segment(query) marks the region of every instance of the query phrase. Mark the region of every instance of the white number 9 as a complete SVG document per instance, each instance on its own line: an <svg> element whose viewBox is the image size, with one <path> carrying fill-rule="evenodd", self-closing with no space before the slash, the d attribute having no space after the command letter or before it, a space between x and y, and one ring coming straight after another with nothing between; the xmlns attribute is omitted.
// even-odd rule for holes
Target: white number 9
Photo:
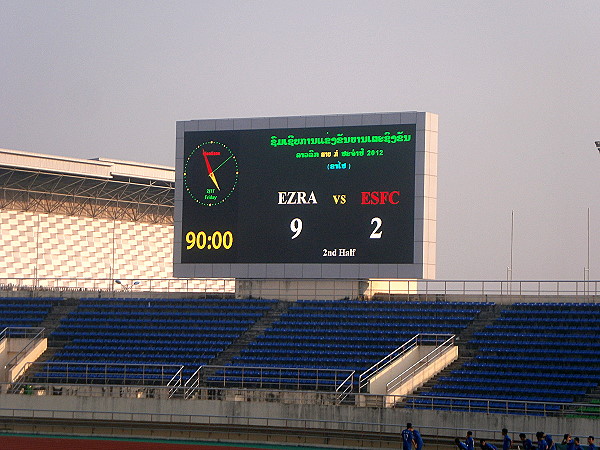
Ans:
<svg viewBox="0 0 600 450"><path fill-rule="evenodd" d="M298 218L293 218L290 224L290 228L291 230L294 234L291 239L294 239L298 237L302 231L302 220Z"/></svg>

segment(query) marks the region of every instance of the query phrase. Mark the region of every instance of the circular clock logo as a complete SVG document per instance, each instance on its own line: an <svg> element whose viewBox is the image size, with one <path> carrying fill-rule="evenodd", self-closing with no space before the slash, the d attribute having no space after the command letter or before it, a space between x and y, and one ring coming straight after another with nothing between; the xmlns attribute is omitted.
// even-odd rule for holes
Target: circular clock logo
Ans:
<svg viewBox="0 0 600 450"><path fill-rule="evenodd" d="M185 189L195 201L205 206L214 206L225 202L231 195L235 189L238 179L238 166L236 157L233 153L225 144L215 141L207 141L197 146L189 155L185 161L184 165L183 178Z"/></svg>

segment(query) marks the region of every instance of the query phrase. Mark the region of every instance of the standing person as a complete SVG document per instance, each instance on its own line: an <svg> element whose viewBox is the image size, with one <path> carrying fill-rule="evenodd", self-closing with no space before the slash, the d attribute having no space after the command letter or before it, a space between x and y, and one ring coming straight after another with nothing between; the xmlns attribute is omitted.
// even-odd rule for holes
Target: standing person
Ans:
<svg viewBox="0 0 600 450"><path fill-rule="evenodd" d="M412 423L408 422L410 423L407 423L406 429L402 431L403 450L412 450L414 445L415 445L413 434L411 430L412 430Z"/></svg>
<svg viewBox="0 0 600 450"><path fill-rule="evenodd" d="M574 440L574 450L583 450L583 448L580 444L580 440L579 437L575 437Z"/></svg>
<svg viewBox="0 0 600 450"><path fill-rule="evenodd" d="M589 435L587 439L588 446L588 450L596 450L596 448L594 444L594 436Z"/></svg>
<svg viewBox="0 0 600 450"><path fill-rule="evenodd" d="M544 433L540 431L539 430L536 434L536 438L538 439L538 446L537 450L547 450L547 443L545 439L544 438Z"/></svg>
<svg viewBox="0 0 600 450"><path fill-rule="evenodd" d="M510 450L512 445L512 439L508 436L508 432L507 428L503 428L502 431L503 441L503 445L502 450Z"/></svg>
<svg viewBox="0 0 600 450"><path fill-rule="evenodd" d="M461 442L459 438L457 436L455 439L455 443L456 447L460 450L467 450L468 447L467 446L465 443Z"/></svg>
<svg viewBox="0 0 600 450"><path fill-rule="evenodd" d="M519 436L521 440L523 446L523 450L533 450L533 444L531 440L527 438L526 437L525 433L520 433Z"/></svg>
<svg viewBox="0 0 600 450"><path fill-rule="evenodd" d="M548 450L556 450L556 445L553 441L552 435L548 434L546 434L545 437L546 443L547 441Z"/></svg>
<svg viewBox="0 0 600 450"><path fill-rule="evenodd" d="M413 440L416 445L416 450L422 450L424 443L421 435L419 431L411 427L410 429L413 434Z"/></svg>
<svg viewBox="0 0 600 450"><path fill-rule="evenodd" d="M569 433L566 433L564 436L563 442L566 446L566 450L574 450L575 444L574 440L573 439Z"/></svg>
<svg viewBox="0 0 600 450"><path fill-rule="evenodd" d="M467 449L468 450L474 450L474 445L473 432L471 431L467 431L465 445L466 443Z"/></svg>
<svg viewBox="0 0 600 450"><path fill-rule="evenodd" d="M481 450L498 450L496 449L498 448L491 444L486 442L485 439L480 439L480 446Z"/></svg>

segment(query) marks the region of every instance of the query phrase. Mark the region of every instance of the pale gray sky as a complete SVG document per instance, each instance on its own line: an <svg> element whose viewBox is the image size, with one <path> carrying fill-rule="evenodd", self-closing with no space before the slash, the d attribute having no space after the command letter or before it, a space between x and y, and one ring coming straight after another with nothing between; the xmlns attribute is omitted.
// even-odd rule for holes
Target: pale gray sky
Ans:
<svg viewBox="0 0 600 450"><path fill-rule="evenodd" d="M511 210L515 211L513 279L582 279L587 257L587 208L591 208L591 278L600 280L600 157L593 143L600 138L600 4L599 0L543 1L302 1L0 1L0 147L83 158L106 157L174 166L176 120L216 118L378 112L417 110L440 114L438 185L438 279L505 279L510 259Z"/></svg>

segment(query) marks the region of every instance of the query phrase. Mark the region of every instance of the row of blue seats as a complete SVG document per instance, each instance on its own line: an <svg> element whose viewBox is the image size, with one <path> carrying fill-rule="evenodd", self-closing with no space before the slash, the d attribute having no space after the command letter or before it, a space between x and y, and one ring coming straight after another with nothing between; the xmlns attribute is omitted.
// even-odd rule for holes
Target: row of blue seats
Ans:
<svg viewBox="0 0 600 450"><path fill-rule="evenodd" d="M113 311L89 312L85 311L71 314L66 318L62 322L88 320L103 320L118 321L127 319L132 320L141 320L180 321L201 320L211 322L223 321L232 323L243 322L247 322L252 319L257 319L263 316L263 313L251 312L238 312L219 315L198 311L189 311L184 314L180 313L151 311L137 311L133 312ZM208 315L212 316L211 319L199 319Z"/></svg>
<svg viewBox="0 0 600 450"><path fill-rule="evenodd" d="M568 334L556 332L552 329L541 329L535 332L524 332L517 335L513 332L496 331L494 329L490 330L473 333L473 337L483 337L510 340L524 339L528 341L531 339L573 340L577 341L588 340L596 337L588 333L575 330L573 333Z"/></svg>
<svg viewBox="0 0 600 450"><path fill-rule="evenodd" d="M535 328L540 328L538 327L534 327L531 320L525 321L505 321L497 322L486 327L486 331L494 331L492 332L500 331L520 333L524 331L530 331ZM553 323L546 328L542 328L542 332L546 331L561 334L579 333L580 327L574 327L573 321L568 324L564 323ZM595 322L592 324L588 324L585 326L585 330L591 337L600 331L600 323Z"/></svg>
<svg viewBox="0 0 600 450"><path fill-rule="evenodd" d="M305 342L301 341L279 342L272 342L266 343L261 340L251 342L247 348L249 351L255 349L259 351L262 349L267 349L271 352L275 351L279 352L298 349L327 349L333 351L342 350L346 349L351 350L355 353L378 350L383 351L387 350L391 351L395 349L388 344L379 342L373 345L365 345L352 343L338 342L334 344L333 342Z"/></svg>
<svg viewBox="0 0 600 450"><path fill-rule="evenodd" d="M566 358L563 356L543 356L529 355L525 356L519 355L511 355L509 360L493 355L488 354L484 355L481 354L476 356L475 361L481 363L486 362L490 362L494 364L500 364L500 367L510 367L514 365L516 367L523 367L522 363L529 364L533 364L538 370L546 365L557 366L563 364L567 364L575 367L580 366L589 367L591 371L594 367L589 361L573 358ZM465 365L471 364L470 362L466 362Z"/></svg>
<svg viewBox="0 0 600 450"><path fill-rule="evenodd" d="M381 306L386 306L403 305L407 306L414 305L430 305L434 306L441 305L470 306L492 306L496 304L493 302L477 302L438 300L413 300L389 301L373 300L368 302L359 300L299 300L295 303L302 308L311 304L316 306L337 308L339 306L361 306L367 309L372 307Z"/></svg>
<svg viewBox="0 0 600 450"><path fill-rule="evenodd" d="M276 333L272 330L269 334L265 334L259 337L257 341L253 341L251 345L260 342L261 344L270 345L272 344L285 346L300 341L307 344L311 343L318 344L338 345L340 341L339 337L334 335L316 335L312 334L292 335L285 333ZM415 336L415 333L398 331L393 337L383 336L380 334L371 333L362 335L345 336L343 341L352 342L372 342L390 344L398 346L398 342L404 342Z"/></svg>
<svg viewBox="0 0 600 450"><path fill-rule="evenodd" d="M300 316L313 316L334 317L357 316L386 316L391 315L395 316L402 315L413 315L418 314L429 315L449 315L453 316L458 315L477 315L481 310L452 309L448 308L432 309L417 308L411 309L375 308L371 308L363 310L344 310L334 309L325 311L318 308L289 308L287 315Z"/></svg>
<svg viewBox="0 0 600 450"><path fill-rule="evenodd" d="M210 334L197 335L192 338L181 338L177 336L168 335L150 338L138 339L133 339L129 338L125 341L129 344L144 345L158 345L162 344L177 345L197 345L209 341L217 341L231 342L240 335L235 334ZM109 345L124 342L124 339L116 339L76 337L70 342L83 345Z"/></svg>
<svg viewBox="0 0 600 450"><path fill-rule="evenodd" d="M517 308L538 310L542 308L545 310L551 308L600 308L600 303L580 302L517 302L512 305Z"/></svg>
<svg viewBox="0 0 600 450"><path fill-rule="evenodd" d="M129 327L115 327L107 326L97 329L91 329L88 327L77 326L66 329L61 328L51 333L53 337L75 337L82 338L96 336L100 338L104 336L106 339L113 338L118 338L129 339L135 336L140 338L155 337L187 337L192 339L210 335L207 333L215 333L214 337L223 334L236 337L248 328L238 327L227 327L195 328L182 329L181 327L157 327L151 328Z"/></svg>
<svg viewBox="0 0 600 450"><path fill-rule="evenodd" d="M147 345L149 344L137 345L127 342L123 342L119 344L107 345L89 345L81 346L77 344L68 344L63 347L63 351L78 351L83 350L87 351L110 352L134 351L147 353L152 352L185 353L196 353L200 351L209 351L213 352L225 348L231 344L231 341L215 341L211 342L203 342L192 347L189 345L177 345L170 343L167 345Z"/></svg>
<svg viewBox="0 0 600 450"><path fill-rule="evenodd" d="M437 380L444 383L465 384L474 384L487 386L490 385L515 386L546 386L550 388L554 387L559 388L563 387L568 388L585 389L597 386L597 383L581 381L569 381L547 380L509 379L504 379L484 377L458 376L449 376L441 377Z"/></svg>
<svg viewBox="0 0 600 450"><path fill-rule="evenodd" d="M445 333L449 330L465 329L468 325L462 321L451 324L444 324L439 322L433 323L416 322L410 323L391 323L379 322L375 323L369 322L353 322L355 323L332 321L306 321L298 322L290 321L288 322L280 322L273 325L272 329L284 329L290 332L294 332L300 330L311 330L311 327L319 327L320 334L327 333L350 333L360 327L375 331L380 330L415 330L416 332Z"/></svg>
<svg viewBox="0 0 600 450"><path fill-rule="evenodd" d="M181 364L179 365L193 364L200 365L209 363L217 354L180 355L167 355L169 354L158 355L121 354L123 355L107 354L96 352L61 352L56 354L53 361L60 362L80 362L120 364Z"/></svg>
<svg viewBox="0 0 600 450"><path fill-rule="evenodd" d="M570 349L575 348L575 349L584 347L590 349L600 348L600 341L600 336L597 338L599 341L594 342L589 339L585 341L569 342L563 340L557 341L547 341L534 338L524 339L526 338L520 339L520 336L515 336L514 339L505 339L501 340L497 339L482 339L480 338L471 340L470 343L484 346L499 346L507 348L515 348L515 346L522 348L541 347L550 351L558 352L564 350L570 351Z"/></svg>
<svg viewBox="0 0 600 450"><path fill-rule="evenodd" d="M220 369L215 371L215 375L222 377L225 376L267 376L272 377L295 378L300 377L318 379L334 379L343 380L350 376L351 371L325 370L318 371L313 369L293 370L289 370L289 368L273 369L269 368L263 369L233 367L225 369Z"/></svg>
<svg viewBox="0 0 600 450"><path fill-rule="evenodd" d="M493 352L503 354L507 354L514 355L515 353L538 354L545 355L550 351L546 348L533 348L515 347L509 348L505 347L497 348L488 348L484 347L479 349L482 352L491 353ZM600 356L600 350L588 350L577 348L568 350L570 359L572 357L588 356L596 358ZM565 357L564 361L569 362Z"/></svg>
<svg viewBox="0 0 600 450"><path fill-rule="evenodd" d="M298 355L299 357L310 356L320 356L325 359L331 357L340 357L344 356L350 358L356 357L358 354L362 357L371 357L381 359L390 353L384 350L374 351L360 351L359 353L351 349L345 350L336 348L319 350L315 350L311 348L296 349L289 348L291 349L286 349L285 354L289 356L294 355ZM281 351L277 349L263 348L256 348L254 349L246 349L241 356L250 358L259 359L264 356L265 357L280 355Z"/></svg>
<svg viewBox="0 0 600 450"><path fill-rule="evenodd" d="M175 313L190 312L205 312L216 313L241 312L267 312L272 308L266 307L245 305L237 306L221 306L199 305L176 305L170 306L166 305L146 304L138 305L100 305L102 306L93 305L79 306L76 311L79 313L86 312L102 312L106 311L121 312L152 311L159 311Z"/></svg>
<svg viewBox="0 0 600 450"><path fill-rule="evenodd" d="M275 299L247 299L241 298L237 299L203 298L192 299L188 298L183 299L177 298L126 298L120 297L99 299L97 298L88 297L86 298L81 298L81 304L91 304L96 303L101 304L123 302L121 303L152 302L181 303L188 303L192 304L197 303L233 304L237 305L244 304L269 304L278 303L279 301ZM62 300L62 298L58 298L58 300Z"/></svg>
<svg viewBox="0 0 600 450"><path fill-rule="evenodd" d="M588 309L578 308L580 309L560 310L539 310L535 312L535 318L549 318L553 319L557 317L576 319L582 316L582 315L595 317L600 316L600 309ZM501 312L503 317L509 317L516 316L521 317L526 316L530 317L532 311L514 310L506 310Z"/></svg>
<svg viewBox="0 0 600 450"><path fill-rule="evenodd" d="M576 318L570 318L570 323L568 325L568 329L582 329L588 325L600 324L600 317L595 317L584 313ZM519 323L531 327L532 325L532 321L531 316L516 316L514 317L506 316L498 318L494 325ZM542 322L549 327L554 327L554 324L566 326L565 322L568 318L559 315L555 316L548 316L536 315L534 320L538 323Z"/></svg>
<svg viewBox="0 0 600 450"><path fill-rule="evenodd" d="M547 380L565 380L565 373L560 373L553 368L553 372L524 369L520 371L509 371L503 370L494 372L494 379L505 379L510 382L514 380L523 379L545 382ZM599 380L600 368L598 368L597 373L582 373L581 371L577 371L576 376L577 380L583 382L593 382L597 383ZM460 369L452 371L452 376L481 376L488 373L487 370L479 370ZM463 365L463 367L469 367L471 366Z"/></svg>
<svg viewBox="0 0 600 450"><path fill-rule="evenodd" d="M182 317L154 317L150 315L143 318L147 320L164 323L179 323L202 324L251 324L255 322L254 320L250 319L230 317L226 318L222 317L215 317L208 319L193 319L188 316ZM61 325L66 324L82 322L95 322L108 319L104 318L78 317L67 317L61 321ZM115 324L124 322L127 323L131 323L132 321L130 317L125 317L122 315L118 315L118 316L110 318L110 323ZM135 319L143 319L138 316L134 316Z"/></svg>
<svg viewBox="0 0 600 450"><path fill-rule="evenodd" d="M235 365L252 366L276 365L274 367L307 367L306 364L311 364L310 367L314 367L326 369L338 369L340 365L347 366L352 363L352 367L347 370L356 370L357 367L368 367L379 360L378 358L366 358L363 356L357 357L350 360L347 358L317 358L294 356L296 357L280 356L268 356L257 358L250 356L239 355L232 360L243 363Z"/></svg>

